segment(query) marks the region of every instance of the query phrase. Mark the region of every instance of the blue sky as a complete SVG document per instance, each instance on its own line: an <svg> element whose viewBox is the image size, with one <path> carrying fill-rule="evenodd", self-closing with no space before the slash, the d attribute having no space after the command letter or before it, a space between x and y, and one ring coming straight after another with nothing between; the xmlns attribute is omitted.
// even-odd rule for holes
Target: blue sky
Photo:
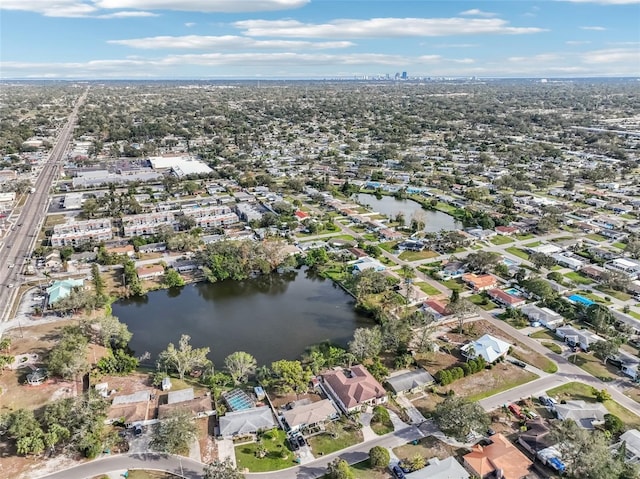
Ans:
<svg viewBox="0 0 640 479"><path fill-rule="evenodd" d="M365 0L4 0L0 1L0 78L77 78L81 79L156 78L196 79L209 78L325 78L382 75L405 71L411 76L542 77L640 76L640 0L495 0L491 1Z"/></svg>

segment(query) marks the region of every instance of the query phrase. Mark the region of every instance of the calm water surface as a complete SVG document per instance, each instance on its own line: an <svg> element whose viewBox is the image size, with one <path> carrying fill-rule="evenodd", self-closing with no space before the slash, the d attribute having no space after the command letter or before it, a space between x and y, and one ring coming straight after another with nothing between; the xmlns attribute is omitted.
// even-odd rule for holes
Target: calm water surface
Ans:
<svg viewBox="0 0 640 479"><path fill-rule="evenodd" d="M133 335L130 345L138 356L148 350L154 363L159 351L164 350L169 342L177 344L182 333L191 335L191 344L197 347L209 346L211 350L209 357L217 367L222 367L224 358L235 351L246 351L255 356L259 365L282 359L298 359L307 346L327 340L344 346L351 338L355 328L371 325L370 320L354 311L353 299L331 281L319 278L304 269L280 275L276 274L243 281L226 281L219 283L203 283L188 285L181 289L153 291L142 298L122 300L113 304L113 314L128 326Z"/></svg>
<svg viewBox="0 0 640 479"><path fill-rule="evenodd" d="M441 230L456 230L461 228L462 224L446 213L434 210L426 210L418 203L409 199L400 200L390 196L383 196L379 199L373 194L361 193L356 195L359 202L370 207L375 211L388 216L394 219L399 212L403 213L405 218L405 224L410 224L412 218L415 213L421 215L425 223L424 231L429 232L437 232Z"/></svg>

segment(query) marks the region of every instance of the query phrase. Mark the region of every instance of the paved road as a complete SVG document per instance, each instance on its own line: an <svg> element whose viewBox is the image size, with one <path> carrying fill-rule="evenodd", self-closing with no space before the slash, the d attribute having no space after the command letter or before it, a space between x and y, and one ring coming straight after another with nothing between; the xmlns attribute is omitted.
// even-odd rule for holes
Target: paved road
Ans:
<svg viewBox="0 0 640 479"><path fill-rule="evenodd" d="M202 479L204 464L178 456L146 453L144 454L126 454L102 458L45 476L40 479L85 479L101 475L113 471L131 469L153 469L166 471L188 479ZM265 473L254 473L246 474L247 479L315 479L325 474L328 463L337 457L343 458L351 464L362 461L368 457L369 450L376 445L393 448L424 436L414 425L394 432L354 446L318 459L312 463L283 470Z"/></svg>
<svg viewBox="0 0 640 479"><path fill-rule="evenodd" d="M45 216L49 200L49 190L58 173L65 152L71 139L79 108L86 98L88 90L77 100L65 126L61 130L48 158L41 171L34 185L35 192L28 194L13 229L8 234L0 251L0 321L7 321L16 296L25 259L31 252ZM9 268L10 264L15 267Z"/></svg>

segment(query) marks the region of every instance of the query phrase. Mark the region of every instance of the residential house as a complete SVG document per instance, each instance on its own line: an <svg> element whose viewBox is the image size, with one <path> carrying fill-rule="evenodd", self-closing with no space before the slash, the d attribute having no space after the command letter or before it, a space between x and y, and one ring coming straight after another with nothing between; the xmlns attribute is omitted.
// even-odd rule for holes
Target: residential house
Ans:
<svg viewBox="0 0 640 479"><path fill-rule="evenodd" d="M604 423L604 417L609 413L602 403L587 403L581 400L570 400L563 403L555 404L555 411L558 419L563 420L571 419L579 426L585 429L594 429L595 427Z"/></svg>
<svg viewBox="0 0 640 479"><path fill-rule="evenodd" d="M162 252L166 251L167 247L166 243L161 242L159 243L150 243L145 245L141 245L137 250L141 253L153 253Z"/></svg>
<svg viewBox="0 0 640 479"><path fill-rule="evenodd" d="M598 281L602 278L606 271L605 269L599 266L595 265L586 265L579 271L586 276Z"/></svg>
<svg viewBox="0 0 640 479"><path fill-rule="evenodd" d="M152 390L142 390L131 394L118 396L114 397L110 408L107 413L107 418L106 422L109 424L117 421L123 423L129 427L136 423L145 421L151 418L152 409L150 405Z"/></svg>
<svg viewBox="0 0 640 479"><path fill-rule="evenodd" d="M521 231L518 227L514 226L496 226L495 229L496 233L503 236L512 236L517 234Z"/></svg>
<svg viewBox="0 0 640 479"><path fill-rule="evenodd" d="M462 275L462 280L468 285L476 292L484 291L490 289L497 287L497 279L493 275L489 274L477 275L473 273L466 273Z"/></svg>
<svg viewBox="0 0 640 479"><path fill-rule="evenodd" d="M158 418L161 419L168 417L176 410L182 410L186 411L195 417L203 417L215 414L210 395L207 395L196 398L194 394L193 388L187 388L182 390L172 391L167 394L167 403L159 405L158 410Z"/></svg>
<svg viewBox="0 0 640 479"><path fill-rule="evenodd" d="M291 409L284 411L282 415L287 425L291 431L298 431L305 428L314 426L325 423L327 421L334 420L339 417L339 412L329 399L324 399L319 401L298 405Z"/></svg>
<svg viewBox="0 0 640 479"><path fill-rule="evenodd" d="M543 326L549 329L555 329L563 324L564 324L564 317L549 308L536 306L534 303L523 305L521 311L533 322L538 322Z"/></svg>
<svg viewBox="0 0 640 479"><path fill-rule="evenodd" d="M448 304L446 301L438 299L431 299L423 302L423 309L425 313L429 313L433 315L436 320L439 320L446 316L452 315L447 308Z"/></svg>
<svg viewBox="0 0 640 479"><path fill-rule="evenodd" d="M61 257L59 250L53 250L45 256L45 266L50 269L58 268L62 266L62 262Z"/></svg>
<svg viewBox="0 0 640 479"><path fill-rule="evenodd" d="M357 365L349 369L338 369L330 371L322 375L323 383L328 392L342 409L346 413L348 413L359 410L366 406L381 404L387 402L387 396L386 392L382 386L368 371L363 365Z"/></svg>
<svg viewBox="0 0 640 479"><path fill-rule="evenodd" d="M450 261L443 266L443 267L437 274L441 279L446 280L461 278L466 271L464 263L459 261Z"/></svg>
<svg viewBox="0 0 640 479"><path fill-rule="evenodd" d="M505 307L516 308L523 306L526 302L524 298L518 296L512 295L498 288L488 290L488 295L494 300L500 304Z"/></svg>
<svg viewBox="0 0 640 479"><path fill-rule="evenodd" d="M358 273L362 272L366 270L372 269L379 272L383 271L387 268L376 259L367 256L356 260L352 263L354 268L352 273Z"/></svg>
<svg viewBox="0 0 640 479"><path fill-rule="evenodd" d="M464 356L469 359L474 359L481 355L487 363L491 363L507 355L511 345L503 340L494 337L488 334L485 334L477 340L469 343L461 347L461 351Z"/></svg>
<svg viewBox="0 0 640 479"><path fill-rule="evenodd" d="M420 391L434 383L434 378L425 370L421 368L409 371L402 371L388 378L386 381L396 395L407 393L412 393Z"/></svg>
<svg viewBox="0 0 640 479"><path fill-rule="evenodd" d="M518 438L518 443L526 450L532 454L537 454L538 452L555 444L555 442L551 440L549 433L550 433L550 429L545 420L540 417L532 421L528 421L526 424L526 431L521 432Z"/></svg>
<svg viewBox="0 0 640 479"><path fill-rule="evenodd" d="M270 406L255 407L257 408L244 409L227 413L223 416L219 418L219 435L224 438L230 438L253 434L261 431L273 429L276 425Z"/></svg>
<svg viewBox="0 0 640 479"><path fill-rule="evenodd" d="M617 258L604 264L605 268L615 271L621 272L627 275L631 281L639 278L640 272L640 261L634 260L627 258Z"/></svg>
<svg viewBox="0 0 640 479"><path fill-rule="evenodd" d="M381 241L394 241L401 240L405 237L402 233L387 228L383 228L377 231Z"/></svg>
<svg viewBox="0 0 640 479"><path fill-rule="evenodd" d="M488 230L480 228L474 228L466 231L468 234L477 238L480 240L488 240L488 239L497 235L496 231L492 230Z"/></svg>
<svg viewBox="0 0 640 479"><path fill-rule="evenodd" d="M118 246L105 249L107 253L114 255L127 256L131 258L135 255L135 251L133 245L126 245L122 246Z"/></svg>
<svg viewBox="0 0 640 479"><path fill-rule="evenodd" d="M460 464L454 457L450 456L441 460L435 457L429 460L427 466L416 471L405 474L405 479L469 479L470 475Z"/></svg>
<svg viewBox="0 0 640 479"><path fill-rule="evenodd" d="M579 270L585 266L589 262L574 255L570 256L566 254L552 254L551 257L560 265L571 269L575 271Z"/></svg>
<svg viewBox="0 0 640 479"><path fill-rule="evenodd" d="M583 351L588 351L590 345L599 341L603 341L605 339L585 329L578 330L570 326L563 326L565 327L560 327L555 330L555 334L572 346L579 346Z"/></svg>
<svg viewBox="0 0 640 479"><path fill-rule="evenodd" d="M84 279L66 279L64 280L54 281L54 283L46 290L48 295L48 303L52 305L60 300L69 296L74 288L84 288Z"/></svg>
<svg viewBox="0 0 640 479"><path fill-rule="evenodd" d="M140 280L148 280L163 276L164 274L164 266L156 264L154 265L148 265L140 267L136 269L137 274Z"/></svg>
<svg viewBox="0 0 640 479"><path fill-rule="evenodd" d="M464 463L471 472L483 479L487 478L500 477L503 479L522 479L528 476L529 470L533 463L516 447L502 434L498 433L491 436L491 444L487 446L475 445L471 447L472 451L464 456Z"/></svg>
<svg viewBox="0 0 640 479"><path fill-rule="evenodd" d="M624 443L625 460L624 461L629 464L640 464L640 431L637 429L631 429L621 434L619 442L612 446L612 449L619 450Z"/></svg>

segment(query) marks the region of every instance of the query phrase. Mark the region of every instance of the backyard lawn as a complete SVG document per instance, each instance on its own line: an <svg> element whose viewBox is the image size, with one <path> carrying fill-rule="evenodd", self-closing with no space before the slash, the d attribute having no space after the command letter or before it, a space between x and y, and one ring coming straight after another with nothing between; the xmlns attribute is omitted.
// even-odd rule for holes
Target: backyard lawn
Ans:
<svg viewBox="0 0 640 479"><path fill-rule="evenodd" d="M274 429L263 434L261 444L266 448L267 452L266 456L262 458L257 457L256 453L259 447L257 442L235 446L235 451L237 466L239 470L246 469L251 472L262 472L278 470L293 466L295 457L294 453L289 449L286 443L286 434L283 430Z"/></svg>
<svg viewBox="0 0 640 479"><path fill-rule="evenodd" d="M626 301L631 300L632 296L626 293L608 288L602 285L599 285L594 288L604 293L621 301Z"/></svg>
<svg viewBox="0 0 640 479"><path fill-rule="evenodd" d="M515 236L517 240L521 241L530 239L535 238L535 235L529 233L527 234L520 234Z"/></svg>
<svg viewBox="0 0 640 479"><path fill-rule="evenodd" d="M348 447L357 444L363 440L363 436L361 431L357 429L352 425L345 424L336 420L337 432L337 437L333 437L331 433L324 433L311 437L308 441L315 456L322 455L326 455L331 453Z"/></svg>
<svg viewBox="0 0 640 479"><path fill-rule="evenodd" d="M414 285L421 289L424 293L430 296L434 296L443 294L442 293L442 292L430 284L425 282L415 282Z"/></svg>
<svg viewBox="0 0 640 479"><path fill-rule="evenodd" d="M390 476L388 470L381 470L373 468L367 458L367 460L351 465L351 469L357 479L389 479Z"/></svg>
<svg viewBox="0 0 640 479"><path fill-rule="evenodd" d="M553 333L545 329L546 330L541 330L534 333L530 334L530 337L536 339L541 339L556 340L559 338Z"/></svg>
<svg viewBox="0 0 640 479"><path fill-rule="evenodd" d="M516 256L525 260L529 260L529 255L524 251L516 247L509 247L504 250Z"/></svg>
<svg viewBox="0 0 640 479"><path fill-rule="evenodd" d="M597 234L589 234L585 236L590 239L598 242L602 242L607 240L607 238L601 235Z"/></svg>
<svg viewBox="0 0 640 479"><path fill-rule="evenodd" d="M562 353L562 349L557 343L553 342L542 342L541 344L552 351L553 352L557 354L561 354Z"/></svg>
<svg viewBox="0 0 640 479"><path fill-rule="evenodd" d="M425 250L421 251L404 251L399 255L399 259L410 262L415 261L427 259L439 256L439 253L429 250Z"/></svg>
<svg viewBox="0 0 640 479"><path fill-rule="evenodd" d="M490 239L490 242L496 245L500 245L512 243L515 241L511 238L506 236L501 235L497 235Z"/></svg>
<svg viewBox="0 0 640 479"><path fill-rule="evenodd" d="M392 254L396 247L399 242L397 241L391 241L389 242L380 242L378 246L386 251Z"/></svg>
<svg viewBox="0 0 640 479"><path fill-rule="evenodd" d="M474 294L468 298L472 303L478 306L484 310L489 311L494 309L498 307L498 305L478 294Z"/></svg>
<svg viewBox="0 0 640 479"><path fill-rule="evenodd" d="M593 283L595 281L593 281L589 278L578 272L570 272L563 275L572 281L577 284L588 285Z"/></svg>
<svg viewBox="0 0 640 479"><path fill-rule="evenodd" d="M462 291L465 287L461 280L457 280L453 279L455 280L439 280L439 282L448 288L452 290L455 290Z"/></svg>
<svg viewBox="0 0 640 479"><path fill-rule="evenodd" d="M597 358L592 354L582 353L582 352L569 356L569 361L575 364L589 373L594 376L605 382L613 381L619 378L618 369L611 365L607 364L608 365L603 364L601 360Z"/></svg>
<svg viewBox="0 0 640 479"><path fill-rule="evenodd" d="M540 241L536 241L522 245L525 247L530 248L534 248L541 245L543 243Z"/></svg>
<svg viewBox="0 0 640 479"><path fill-rule="evenodd" d="M619 249L623 249L623 251L626 247L626 244L619 242L615 242L611 245Z"/></svg>
<svg viewBox="0 0 640 479"><path fill-rule="evenodd" d="M595 403L596 401L593 395L591 386L578 382L571 382L561 386L548 390L546 394L559 400L583 400L590 403ZM640 417L625 408L613 400L607 400L602 403L610 413L617 416L630 428L636 428L640 426Z"/></svg>

